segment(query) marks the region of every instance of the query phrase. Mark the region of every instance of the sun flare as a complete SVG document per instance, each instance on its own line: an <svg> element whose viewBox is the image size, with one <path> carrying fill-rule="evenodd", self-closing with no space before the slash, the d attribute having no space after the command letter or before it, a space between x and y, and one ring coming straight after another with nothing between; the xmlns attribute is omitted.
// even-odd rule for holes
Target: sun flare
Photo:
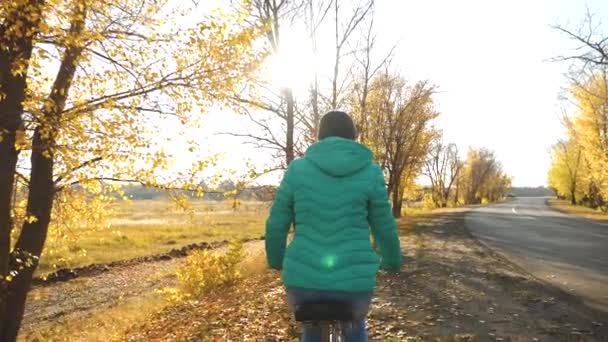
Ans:
<svg viewBox="0 0 608 342"><path fill-rule="evenodd" d="M265 64L265 74L267 78L272 85L280 87L286 87L291 89L296 93L302 93L306 91L314 80L315 70L315 59L311 51L305 49L300 46L289 44L280 47L279 52L268 57Z"/></svg>

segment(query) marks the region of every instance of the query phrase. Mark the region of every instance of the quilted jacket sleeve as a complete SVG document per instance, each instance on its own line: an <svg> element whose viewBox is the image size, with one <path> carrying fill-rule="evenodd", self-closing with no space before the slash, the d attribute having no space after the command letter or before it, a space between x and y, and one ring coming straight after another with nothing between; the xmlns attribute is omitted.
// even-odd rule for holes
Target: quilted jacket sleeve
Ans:
<svg viewBox="0 0 608 342"><path fill-rule="evenodd" d="M286 246L288 232L294 220L293 201L293 190L291 182L291 175L293 172L293 162L288 168L278 189L266 223L265 238L265 246L268 265L272 268L281 270Z"/></svg>
<svg viewBox="0 0 608 342"><path fill-rule="evenodd" d="M374 179L368 205L368 218L372 234L379 247L382 260L382 268L391 271L398 272L401 266L401 254L400 241L397 232L396 222L392 214L388 199L388 195L381 169L375 166Z"/></svg>

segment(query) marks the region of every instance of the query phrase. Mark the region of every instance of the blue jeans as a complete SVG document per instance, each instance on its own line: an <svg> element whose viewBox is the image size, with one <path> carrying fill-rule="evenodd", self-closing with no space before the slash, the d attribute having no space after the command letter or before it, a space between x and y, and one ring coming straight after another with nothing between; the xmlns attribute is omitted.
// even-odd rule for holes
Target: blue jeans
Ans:
<svg viewBox="0 0 608 342"><path fill-rule="evenodd" d="M346 342L367 342L366 317L370 307L373 292L364 292L354 293L334 291L327 291L303 289L290 287L286 289L288 303L292 308L297 305L308 303L321 302L327 300L348 302L352 303L354 320L349 324L345 325ZM306 342L312 342L321 341L321 331L318 325L305 324L301 341Z"/></svg>

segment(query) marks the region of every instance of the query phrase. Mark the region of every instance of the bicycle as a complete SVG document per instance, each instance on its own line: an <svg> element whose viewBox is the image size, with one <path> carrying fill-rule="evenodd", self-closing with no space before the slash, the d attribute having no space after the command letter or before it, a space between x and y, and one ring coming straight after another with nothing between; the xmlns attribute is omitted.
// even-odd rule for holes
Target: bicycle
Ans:
<svg viewBox="0 0 608 342"><path fill-rule="evenodd" d="M326 342L342 342L346 341L345 330L345 325L353 320L352 313L353 312L351 304L337 301L323 301L325 302L300 304L295 307L295 317L296 321L306 324L312 324L319 325L321 329L321 341Z"/></svg>

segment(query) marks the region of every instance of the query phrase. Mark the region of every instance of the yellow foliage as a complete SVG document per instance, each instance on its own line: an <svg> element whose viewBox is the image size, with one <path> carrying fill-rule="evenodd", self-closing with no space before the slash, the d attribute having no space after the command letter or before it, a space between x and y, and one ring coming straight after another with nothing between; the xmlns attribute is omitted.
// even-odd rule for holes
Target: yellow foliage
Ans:
<svg viewBox="0 0 608 342"><path fill-rule="evenodd" d="M605 74L596 74L585 85L578 86L573 89L574 96L578 103L580 110L574 121L573 130L581 147L589 169L588 175L588 179L593 181L598 188L600 194L604 199L604 201L608 199L608 76Z"/></svg>
<svg viewBox="0 0 608 342"><path fill-rule="evenodd" d="M584 175L589 173L584 167L582 149L574 139L564 142L560 142L552 147L552 163L548 175L548 180L549 186L553 188L559 194L570 199L571 203L576 203L580 201L584 195L585 186L584 181L587 177Z"/></svg>
<svg viewBox="0 0 608 342"><path fill-rule="evenodd" d="M158 291L166 296L167 299L172 302L180 302L186 300L197 299L209 291L223 285L231 284L241 279L241 272L239 266L244 258L244 254L243 243L234 239L229 244L227 252L223 254L207 250L199 251L195 251L186 258L185 264L179 267L176 272L178 283L178 288L165 288Z"/></svg>
<svg viewBox="0 0 608 342"><path fill-rule="evenodd" d="M64 248L81 253L87 253L75 243L82 232L105 228L106 206L115 197L117 189L105 180L119 180L171 187L196 188L200 179L193 176L209 165L198 158L190 165L183 165L182 170L171 173L167 172L174 157L162 149L172 141L158 139L159 134L169 126L177 137L181 128L201 126L203 112L212 105L224 102L237 90L251 79L263 57L263 53L253 45L262 32L262 24L243 22L243 7L231 6L236 12L192 15L198 10L192 2L178 5L169 0L101 0L66 0L28 1L0 1L0 15L3 19L2 39L10 53L11 44L24 45L23 38L31 37L33 46L32 53L15 53L20 57L10 61L10 70L0 70L4 74L25 76L24 98L14 102L23 103L21 118L25 123L24 128L13 132L1 128L0 139L10 134L15 136L15 146L19 152L17 168L23 172L11 209L13 245L24 223L34 223L38 218L26 212L29 170L43 174L47 171L33 166L29 159L37 153L53 161L48 177L52 177L56 193L44 255L66 255ZM45 149L33 153L32 144L35 131L39 136ZM56 258L58 268L69 261L64 258ZM192 142L188 148L197 150L199 146Z"/></svg>
<svg viewBox="0 0 608 342"><path fill-rule="evenodd" d="M437 208L436 202L433 197L433 194L429 193L427 193L423 195L422 204L424 209L432 209Z"/></svg>
<svg viewBox="0 0 608 342"><path fill-rule="evenodd" d="M550 185L563 197L567 197L573 202L582 203L591 207L608 210L608 75L606 70L597 70L592 76L585 80L572 86L571 93L578 109L575 115L571 118L566 118L565 123L568 130L568 139L554 147L552 155L552 164L548 176Z"/></svg>
<svg viewBox="0 0 608 342"><path fill-rule="evenodd" d="M425 81L411 83L399 74L394 74L387 71L374 77L371 83L364 114L358 106L357 101L350 99L355 104L354 119L358 122L366 122L361 129L362 140L373 152L377 162L384 167L388 174L388 186L393 199L397 198L402 199L405 193L415 192L415 180L422 170L426 156L436 133L431 124L433 119L437 118L439 114L434 106L433 97L435 90L434 86Z"/></svg>
<svg viewBox="0 0 608 342"><path fill-rule="evenodd" d="M496 158L494 152L484 148L476 149L470 147L466 159L458 180L458 186L462 194L465 204L476 204L494 202L501 199L508 191L511 187L511 178L504 173L502 166Z"/></svg>
<svg viewBox="0 0 608 342"><path fill-rule="evenodd" d="M33 128L39 127L45 137L52 137L55 142L46 155L55 159L55 176L60 179L59 186L103 177L141 180L146 183L157 183L160 170L166 170L173 156L159 151L166 142L153 139L166 125L178 121L183 127L201 125L201 114L207 106L225 101L238 86L251 78L262 58L262 54L253 47L253 42L261 33L261 25L242 25L243 8L236 6L235 13L218 12L189 20L179 21L192 10L191 5L174 8L168 1L134 1L48 0L42 9L31 8L31 15L43 14L39 27L40 35L51 42L35 42L31 60L13 65L13 72L18 72L28 66L28 93L24 103L24 112L32 114L32 127L17 132L16 147L22 151L22 161L29 157ZM70 48L80 48L75 63L78 67L68 86L57 89L53 87L58 57L63 59ZM198 160L174 178L186 179L185 175L200 171L203 165ZM9 13L18 7L11 1L0 4L0 12ZM26 34L17 23L9 31L17 37ZM87 25L79 31L66 29L79 21ZM63 105L50 97L58 93L66 99ZM198 151L198 146L194 144L188 147ZM59 115L48 115L57 110Z"/></svg>
<svg viewBox="0 0 608 342"><path fill-rule="evenodd" d="M54 260L53 268L69 267L70 261L74 258L86 255L86 249L80 247L80 241L94 233L104 230L109 226L109 218L113 213L109 206L115 201L115 197L102 195L96 196L94 192L73 188L66 188L56 194L52 212L52 220L49 226L46 244L42 256ZM24 222L35 222L37 218L26 213L27 200L24 198L27 194L27 187L20 185L17 189L17 198L12 208L11 215L13 226L11 233L11 241L15 242L20 232ZM99 188L99 192L108 191L114 187L104 187L105 191Z"/></svg>

